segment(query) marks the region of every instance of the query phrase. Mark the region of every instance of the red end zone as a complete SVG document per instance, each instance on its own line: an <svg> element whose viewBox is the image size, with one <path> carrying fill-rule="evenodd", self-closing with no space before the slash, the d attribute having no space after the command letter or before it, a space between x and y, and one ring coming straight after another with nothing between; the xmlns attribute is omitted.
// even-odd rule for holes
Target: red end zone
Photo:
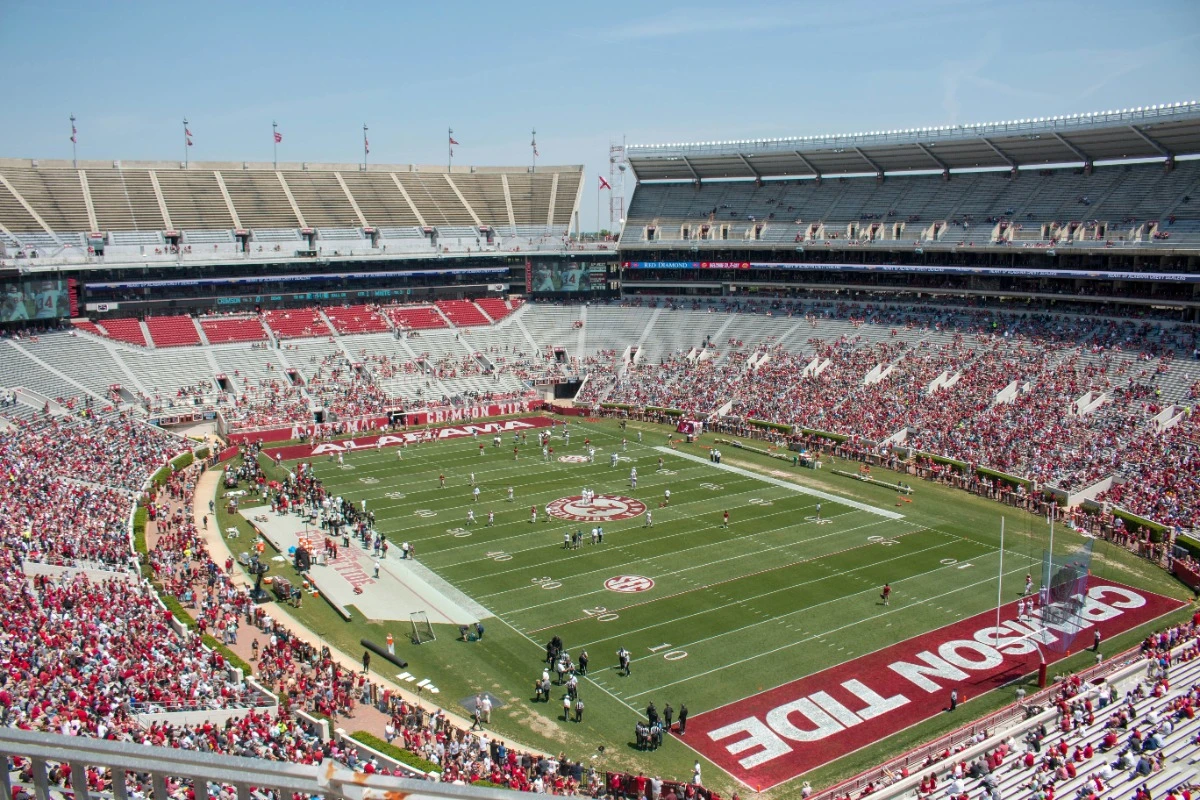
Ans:
<svg viewBox="0 0 1200 800"><path fill-rule="evenodd" d="M774 689L690 718L685 742L749 786L767 789L948 709L951 689L958 689L959 699L975 697L1038 668L1038 646L1024 637L1036 636L1049 662L1064 657L1062 642L1069 639L1072 631L1049 625L1040 631L1016 621L1016 602L1002 608L1002 628L997 636L993 610L891 646ZM1106 639L1185 605L1180 601L1107 581L1093 580L1089 589L1082 630L1075 627L1074 652L1092 646L1096 629Z"/></svg>
<svg viewBox="0 0 1200 800"><path fill-rule="evenodd" d="M420 441L435 441L473 436L475 434L492 436L505 433L518 432L551 427L554 423L550 418L539 416L491 422L471 423L445 427L367 436L314 445L310 444L263 448L270 458L278 457L284 460L312 458L323 455L360 451L400 445L404 443L415 444ZM492 443L488 442L484 450L493 451ZM506 452L502 446L499 452Z"/></svg>

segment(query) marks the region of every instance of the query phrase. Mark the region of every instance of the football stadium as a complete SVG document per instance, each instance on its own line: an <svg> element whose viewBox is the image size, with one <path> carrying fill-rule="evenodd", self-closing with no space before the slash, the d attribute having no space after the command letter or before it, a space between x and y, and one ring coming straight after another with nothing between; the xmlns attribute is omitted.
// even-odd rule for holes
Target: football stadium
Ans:
<svg viewBox="0 0 1200 800"><path fill-rule="evenodd" d="M193 159L196 122L183 121L184 160L136 152L79 156L84 121L71 113L70 144L0 156L0 560L0 699L3 790L14 800L502 797L521 792L653 800L776 798L1188 799L1200 780L1200 421L1200 103L1191 100L1081 113L1064 94L1061 114L983 123L941 122L931 106L925 126L828 134L656 143L613 140L602 167L542 159L535 129L525 158L473 165L449 129L446 164L376 161L364 123L360 163L280 158L285 126L272 123L272 158ZM660 130L651 120L621 119L618 128ZM437 122L442 111L410 105L405 112Z"/></svg>

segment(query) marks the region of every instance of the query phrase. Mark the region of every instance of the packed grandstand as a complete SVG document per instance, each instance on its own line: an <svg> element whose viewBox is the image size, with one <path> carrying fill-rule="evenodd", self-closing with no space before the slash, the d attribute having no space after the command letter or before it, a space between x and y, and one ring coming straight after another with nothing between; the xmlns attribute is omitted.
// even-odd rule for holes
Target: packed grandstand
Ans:
<svg viewBox="0 0 1200 800"><path fill-rule="evenodd" d="M628 162L640 179L618 241L579 234L578 207L585 177L580 167L456 170L406 166L137 165L0 161L0 280L6 289L0 356L0 534L4 537L0 699L6 727L308 764L332 759L352 769L414 776L414 767L321 724L341 717L435 766L438 779L560 794L645 797L657 780L513 746L395 687L257 604L239 566L210 553L200 477L222 457L272 441L344 438L435 419L557 404L596 416L671 422L683 417L737 438L824 450L987 494L1121 544L1163 567L1193 568L1185 544L1200 525L1200 210L1200 112L1178 103L1113 118L1049 120L986 131L926 129L828 141L771 141L630 147ZM1196 754L1197 620L1172 625L1111 665L1102 684L1066 679L1022 719L982 725L829 789L829 797L911 789L919 796L1064 796L1150 798L1189 782ZM145 776L65 767L12 759L8 778L14 799L43 791L148 796ZM708 796L697 777L668 783L658 796ZM254 639L251 674L227 657ZM266 484L252 456L239 467L255 485ZM172 431L184 427L213 433L202 445Z"/></svg>

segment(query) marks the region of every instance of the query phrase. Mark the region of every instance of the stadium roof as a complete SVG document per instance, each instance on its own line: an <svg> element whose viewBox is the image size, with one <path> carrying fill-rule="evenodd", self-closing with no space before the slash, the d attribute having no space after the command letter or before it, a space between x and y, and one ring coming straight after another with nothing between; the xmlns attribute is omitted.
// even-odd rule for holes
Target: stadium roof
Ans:
<svg viewBox="0 0 1200 800"><path fill-rule="evenodd" d="M805 177L888 172L1028 167L1040 165L1173 157L1200 154L1200 103L1192 101L1121 110L1001 122L847 134L768 139L643 145L630 145L625 149L628 160L639 180L694 180Z"/></svg>

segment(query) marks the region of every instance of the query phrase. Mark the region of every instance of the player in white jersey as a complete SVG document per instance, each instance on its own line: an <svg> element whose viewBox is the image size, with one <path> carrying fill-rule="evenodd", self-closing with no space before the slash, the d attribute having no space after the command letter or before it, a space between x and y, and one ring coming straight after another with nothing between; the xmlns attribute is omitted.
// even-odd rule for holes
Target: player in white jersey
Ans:
<svg viewBox="0 0 1200 800"><path fill-rule="evenodd" d="M467 510L467 525L472 527L475 523L475 516L473 510Z"/></svg>
<svg viewBox="0 0 1200 800"><path fill-rule="evenodd" d="M487 520L487 526L492 527L494 523L494 512L489 510Z"/></svg>

